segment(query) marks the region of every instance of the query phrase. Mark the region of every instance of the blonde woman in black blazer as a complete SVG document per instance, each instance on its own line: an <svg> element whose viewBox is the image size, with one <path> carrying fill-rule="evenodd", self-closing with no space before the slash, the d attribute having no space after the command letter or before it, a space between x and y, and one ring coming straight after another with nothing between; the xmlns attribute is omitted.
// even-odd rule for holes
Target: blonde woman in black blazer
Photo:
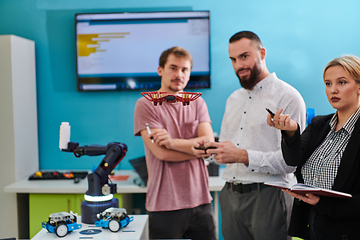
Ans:
<svg viewBox="0 0 360 240"><path fill-rule="evenodd" d="M324 197L311 194L301 195L286 191L295 198L289 230L289 235L312 240L329 240L336 239L343 240L360 239L360 117L359 101L360 91L360 58L350 55L346 55L330 61L323 72L326 94L329 102L336 111L335 114L315 117L301 135L298 124L286 115L281 114L282 109L278 110L273 118L268 114L267 122L270 126L282 130L282 150L285 161L289 165L298 167L296 173L298 181L306 184L335 190L351 194L353 198L338 198Z"/></svg>

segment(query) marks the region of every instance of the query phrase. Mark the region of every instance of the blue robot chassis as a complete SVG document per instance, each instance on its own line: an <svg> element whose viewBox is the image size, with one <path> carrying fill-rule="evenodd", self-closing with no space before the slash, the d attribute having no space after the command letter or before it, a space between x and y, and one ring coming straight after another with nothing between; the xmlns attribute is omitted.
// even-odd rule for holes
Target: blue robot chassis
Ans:
<svg viewBox="0 0 360 240"><path fill-rule="evenodd" d="M108 228L110 231L114 232L118 232L121 228L126 227L129 223L133 221L133 216L129 217L127 214L126 209L122 208L113 208L113 207L107 209L101 213L97 214L97 218L101 220L95 222L95 226L104 228Z"/></svg>
<svg viewBox="0 0 360 240"><path fill-rule="evenodd" d="M77 223L77 216L71 212L72 213L62 212L58 212L60 213L56 213L50 214L48 222L42 222L42 227L49 231L49 232L54 233L59 237L63 237L67 235L68 233L81 228L82 226L83 225Z"/></svg>

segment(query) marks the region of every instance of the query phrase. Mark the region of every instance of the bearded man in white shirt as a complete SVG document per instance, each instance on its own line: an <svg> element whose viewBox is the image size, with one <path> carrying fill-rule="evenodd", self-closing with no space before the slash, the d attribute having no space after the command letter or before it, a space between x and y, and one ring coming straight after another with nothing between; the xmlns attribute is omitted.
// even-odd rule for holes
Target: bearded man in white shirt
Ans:
<svg viewBox="0 0 360 240"><path fill-rule="evenodd" d="M249 31L243 31L235 34L229 39L229 55L234 69L242 87L232 93L227 100L221 128L219 142L195 142L193 146L205 145L205 147L213 146L217 149L209 149L205 152L199 149L198 156L204 157L212 155L218 163L226 164L226 168L222 177L227 181L220 194L220 200L222 220L222 233L225 240L267 240L271 239L284 240L288 238L287 232L292 206L292 199L278 188L267 186L262 183L267 182L289 182L293 180L295 168L287 165L283 158L281 150L281 133L274 128L268 126L266 121L268 113L265 108L274 110L281 109L299 124L302 131L305 127L306 117L306 107L303 99L297 90L285 82L277 78L276 73L270 73L265 63L266 51L257 35Z"/></svg>

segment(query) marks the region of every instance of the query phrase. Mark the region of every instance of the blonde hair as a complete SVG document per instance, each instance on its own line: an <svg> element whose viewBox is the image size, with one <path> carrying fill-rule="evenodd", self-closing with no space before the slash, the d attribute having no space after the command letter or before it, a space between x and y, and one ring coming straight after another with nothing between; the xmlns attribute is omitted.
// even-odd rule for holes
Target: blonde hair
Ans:
<svg viewBox="0 0 360 240"><path fill-rule="evenodd" d="M323 79L325 78L325 74L327 70L331 67L336 66L342 66L346 72L348 72L353 78L357 83L360 83L360 58L356 56L352 55L345 55L334 59L327 64L323 72Z"/></svg>

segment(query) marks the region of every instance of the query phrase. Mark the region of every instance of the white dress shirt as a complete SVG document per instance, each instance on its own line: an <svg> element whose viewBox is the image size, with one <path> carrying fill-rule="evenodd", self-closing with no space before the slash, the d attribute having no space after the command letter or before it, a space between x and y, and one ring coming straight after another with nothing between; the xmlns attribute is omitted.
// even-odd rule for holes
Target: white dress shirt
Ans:
<svg viewBox="0 0 360 240"><path fill-rule="evenodd" d="M229 182L239 182L244 184L258 182L290 182L294 177L293 171L297 168L286 165L281 152L281 134L280 130L269 126L266 121L268 113L265 108L268 108L274 112L281 108L284 109L283 114L287 114L300 125L300 132L304 130L306 122L306 109L304 101L299 92L293 87L281 80L277 78L276 74L272 73L257 84L253 90L249 90L241 88L233 92L227 100L225 111L222 123L219 141L230 140L237 147L248 151L249 165L247 166L241 163L227 164L222 178Z"/></svg>

